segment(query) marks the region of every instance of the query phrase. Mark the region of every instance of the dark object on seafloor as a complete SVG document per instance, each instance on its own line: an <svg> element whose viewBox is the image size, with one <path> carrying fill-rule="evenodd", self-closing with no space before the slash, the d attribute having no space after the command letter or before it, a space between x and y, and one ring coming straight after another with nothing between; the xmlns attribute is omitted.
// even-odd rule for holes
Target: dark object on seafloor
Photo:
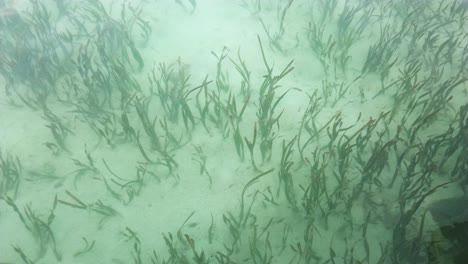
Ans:
<svg viewBox="0 0 468 264"><path fill-rule="evenodd" d="M438 260L449 260L455 264L466 264L468 260L468 197L462 197L460 198L453 198L437 201L430 205L429 210L433 219L437 224L442 235L441 241L432 241L431 252L430 253L435 262L433 263L439 263Z"/></svg>

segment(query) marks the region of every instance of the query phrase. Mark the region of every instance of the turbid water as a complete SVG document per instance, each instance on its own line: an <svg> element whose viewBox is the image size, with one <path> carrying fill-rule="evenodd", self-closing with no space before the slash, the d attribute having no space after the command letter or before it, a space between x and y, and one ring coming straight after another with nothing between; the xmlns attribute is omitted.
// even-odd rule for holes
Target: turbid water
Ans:
<svg viewBox="0 0 468 264"><path fill-rule="evenodd" d="M294 263L463 263L466 258L467 219L468 109L467 103L468 55L466 1L268 0L166 0L142 1L86 0L76 1L0 1L0 227L0 263L150 263L154 264L197 263Z"/></svg>

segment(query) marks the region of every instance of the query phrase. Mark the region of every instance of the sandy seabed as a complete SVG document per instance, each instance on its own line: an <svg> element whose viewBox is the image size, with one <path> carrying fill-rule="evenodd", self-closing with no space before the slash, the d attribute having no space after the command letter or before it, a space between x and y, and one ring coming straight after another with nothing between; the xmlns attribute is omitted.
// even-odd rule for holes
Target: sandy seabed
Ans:
<svg viewBox="0 0 468 264"><path fill-rule="evenodd" d="M226 0L188 1L99 1L109 17L98 21L91 10L100 10L93 0L60 2L41 0L17 2L2 15L0 50L3 67L0 82L5 91L0 98L0 263L349 263L353 260L365 263L390 263L399 257L425 262L430 254L421 246L418 253L394 253L405 242L430 243L436 223L427 215L425 224L421 225L422 216L432 202L464 195L460 178L452 173L463 150L457 149L451 156L445 151L455 140L458 129L462 131L461 108L466 102L466 34L452 24L444 24L442 20L447 14L430 14L438 7L437 1L417 10L417 1L405 7L404 1L336 1L337 5L329 16L324 15L328 1L280 1ZM390 35L401 40L387 38L390 54L365 70L369 50L378 43L385 24ZM430 158L435 168L429 172L419 159L424 147L451 128L455 129L441 143L441 149ZM412 61L421 64L416 77L407 80L410 87L425 79L424 88L404 88L403 76ZM421 205L409 218L403 239L395 235L405 215L422 197ZM51 25L42 35L36 31L41 23L31 19L45 10ZM137 106L147 111L148 122L158 134L154 139ZM457 83L456 87L446 86L447 94L434 103L445 81ZM431 30L439 32L431 48L423 43ZM356 37L348 50L341 49L347 33ZM317 27L321 42L314 42L313 27L323 18L323 27ZM354 11L354 19L345 21L343 13ZM408 173L413 159L418 161L414 174ZM122 24L133 24L129 32L119 31ZM421 101L411 114L411 98ZM125 130L123 114L135 132ZM411 42L418 29L425 36ZM42 102L38 89L44 89L48 94ZM33 46L51 48L27 53ZM256 134L253 156L248 151ZM451 61L448 56L450 44L454 47ZM467 17L456 19L466 27ZM126 13L127 22L122 22L122 8ZM459 39L444 44L451 35ZM146 39L144 27L152 29ZM401 212L403 198L408 204ZM72 17L83 23L81 29ZM418 237L422 225L425 233Z"/></svg>

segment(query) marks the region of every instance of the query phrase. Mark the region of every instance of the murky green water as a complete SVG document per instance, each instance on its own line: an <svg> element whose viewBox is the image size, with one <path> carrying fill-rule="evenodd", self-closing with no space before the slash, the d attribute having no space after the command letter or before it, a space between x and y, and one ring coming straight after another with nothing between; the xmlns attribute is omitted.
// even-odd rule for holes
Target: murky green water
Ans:
<svg viewBox="0 0 468 264"><path fill-rule="evenodd" d="M466 1L280 0L188 0L118 1L0 0L0 189L0 263L256 263L464 263L467 257L468 107L467 103L468 17Z"/></svg>

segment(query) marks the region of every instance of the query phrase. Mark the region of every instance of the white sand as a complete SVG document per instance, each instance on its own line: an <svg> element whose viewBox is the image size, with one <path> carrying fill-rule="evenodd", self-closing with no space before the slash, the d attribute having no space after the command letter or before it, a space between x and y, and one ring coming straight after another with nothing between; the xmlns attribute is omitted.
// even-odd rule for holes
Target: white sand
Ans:
<svg viewBox="0 0 468 264"><path fill-rule="evenodd" d="M42 220L47 218L56 195L62 200L73 202L67 190L88 204L100 201L116 210L120 215L105 220L97 213L58 204L51 227L62 259L60 263L132 263L133 241L127 241L122 234L127 227L136 232L141 242L143 263L149 263L153 249L162 257L168 258L167 250L162 234L172 233L174 237L186 218L195 212L182 232L195 239L197 249L204 248L207 257L224 250L223 244L229 243L230 235L222 219L227 212L238 213L242 189L257 174L250 165L247 147L244 162L239 161L231 136L224 139L216 128L212 127L209 134L200 123L190 137L184 137L185 146L173 153L179 166L172 177L164 168L148 166L148 171L157 174L157 179L147 172L141 192L127 206L111 196L100 178L111 179L115 177L104 167L103 159L120 178L133 179L136 174L136 168L144 159L135 143L124 143L111 148L103 141L98 145L97 137L88 125L76 119L70 108L52 101L49 106L74 132L66 141L70 153L53 154L43 143L54 142L41 111L34 111L25 106L17 107L8 104L6 96L0 96L0 151L19 157L23 168L22 179L15 203L21 209L29 204ZM241 125L242 136L252 137L258 103L258 87L265 72L257 37L262 39L268 61L277 74L293 59L295 69L281 83L277 95L288 89L292 89L280 104L278 112L285 109L280 121L281 129L275 142L272 161L261 165L259 149L255 149L261 170L276 169L250 188L246 196L246 204L250 204L254 190L264 191L269 187L280 205L262 204L263 198L260 194L253 208L260 230L273 218L270 237L273 245L274 263L288 263L294 254L290 247L303 239L306 220L304 213L296 214L289 209L283 194L276 198L278 179L277 173L281 152L281 142L291 140L298 132L299 124L308 102L307 95L320 88L325 76L320 64L308 47L306 33L312 2L296 0L286 16L286 32L281 41L284 54L270 48L259 18L274 32L278 24L276 9L278 1L265 1L260 16L253 15L236 0L199 0L195 12L191 15L172 0L144 1L132 1L132 5L143 7L142 17L150 23L153 31L149 43L139 47L145 61L145 69L135 75L146 91L153 63L157 69L159 63L172 64L179 58L189 71L191 87L199 86L207 74L210 81L216 78L216 59L211 53L221 54L225 47L231 58L237 62L237 50L252 73L253 92ZM371 99L380 89L378 77L370 75L356 82L346 94L334 107L328 105L321 109L317 123L323 126L335 113L342 112L344 127L355 124L358 114L362 114L358 128L382 112L390 110L393 102L390 94ZM341 214L331 214L327 228L322 219L316 219L317 231L314 235L314 253L324 261L329 258L329 250L331 243L338 256L344 255L344 238L356 237L355 256L364 257L360 239L362 225L368 210L357 205L352 215L356 230L349 230ZM18 246L34 261L38 250L37 242L25 228L18 216L4 201L0 201L0 263L22 263L12 246ZM391 226L398 211L396 200L398 187L376 195L375 199L386 205L374 215L368 230L372 264L380 257L379 243L391 241ZM358 75L371 42L365 39L351 49L352 59L345 79L350 82ZM74 172L77 168L72 159L86 163L85 144L101 173L86 173L74 184ZM213 180L211 188L207 175L200 175L200 165L194 160L195 146L200 146L207 157L207 168ZM222 72L228 72L233 91L240 88L240 78L230 61L225 59ZM29 181L32 172L52 174L62 178L63 182ZM300 207L302 192L298 185L304 181L308 171L303 169L296 172L297 201ZM290 225L291 230L285 250L280 252L282 233L286 223ZM95 242L93 250L78 257L73 256L85 246L82 238ZM45 256L35 263L59 263L50 247ZM213 244L208 244L208 232L212 215L215 223ZM237 253L235 260L244 260L250 256L249 251ZM29 9L27 1L18 2L17 8L23 12ZM456 106L464 102L465 96L455 96L453 102ZM243 248L248 249L250 235L244 235ZM441 197L453 195L453 189L440 192ZM367 97L362 102L359 92L360 87ZM365 35L368 40L375 33L369 30ZM139 120L135 118L129 122L138 127ZM117 186L113 185L113 189L126 196ZM383 175L390 177L394 170L389 170ZM120 2L114 1L114 8L119 9ZM105 7L109 6L110 1L103 1ZM461 87L454 92L462 95ZM238 98L238 107L243 103ZM189 1L182 1L189 7Z"/></svg>

